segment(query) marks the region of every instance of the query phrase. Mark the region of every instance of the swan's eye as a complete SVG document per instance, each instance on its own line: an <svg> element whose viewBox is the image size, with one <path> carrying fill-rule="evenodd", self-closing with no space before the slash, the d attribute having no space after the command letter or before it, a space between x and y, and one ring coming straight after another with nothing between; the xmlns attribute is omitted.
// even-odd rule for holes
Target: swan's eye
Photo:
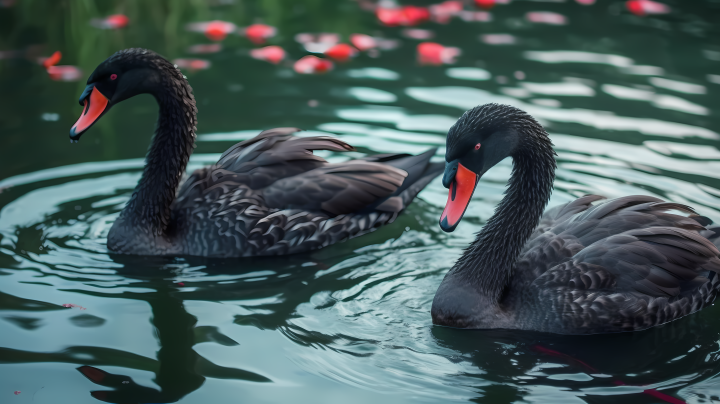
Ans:
<svg viewBox="0 0 720 404"><path fill-rule="evenodd" d="M116 80L117 78L117 74L111 74L110 76L110 80Z"/></svg>
<svg viewBox="0 0 720 404"><path fill-rule="evenodd" d="M475 145L474 148L475 150L479 150L481 148L481 144L479 143Z"/></svg>

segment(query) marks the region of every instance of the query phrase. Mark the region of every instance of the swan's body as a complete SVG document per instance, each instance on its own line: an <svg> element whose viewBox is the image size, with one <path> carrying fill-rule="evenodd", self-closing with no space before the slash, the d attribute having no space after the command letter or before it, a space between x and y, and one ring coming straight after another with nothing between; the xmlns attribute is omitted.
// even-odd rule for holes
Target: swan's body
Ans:
<svg viewBox="0 0 720 404"><path fill-rule="evenodd" d="M591 334L641 330L668 322L701 309L714 301L719 289L720 253L710 239L716 240L715 232L704 227L710 220L694 214L690 207L647 196L629 196L592 205L604 197L589 195L542 213L551 193L555 167L554 152L546 132L532 117L513 107L490 104L466 112L448 133L445 184L451 188L451 195L441 221L442 228L452 231L458 223L480 176L505 157L513 156L514 168L505 197L476 239L445 277L433 300L432 317L435 324L464 328L499 328L531 330L566 334ZM667 213L675 210L689 216Z"/></svg>
<svg viewBox="0 0 720 404"><path fill-rule="evenodd" d="M226 151L215 165L197 170L179 187L189 158L194 147L197 110L190 86L177 68L155 53L140 49L128 49L117 53L102 63L88 79L88 86L80 101L86 109L70 133L74 141L114 104L137 94L149 93L155 96L160 107L158 123L142 177L130 200L108 234L108 248L115 253L142 255L184 255L228 257L290 254L312 250L366 233L392 221L442 169L440 164L429 161L435 151L431 150L421 155L389 154L332 164L313 154L312 150L351 151L353 147L333 137L295 137L296 128L281 128L265 131L254 138L237 144Z"/></svg>

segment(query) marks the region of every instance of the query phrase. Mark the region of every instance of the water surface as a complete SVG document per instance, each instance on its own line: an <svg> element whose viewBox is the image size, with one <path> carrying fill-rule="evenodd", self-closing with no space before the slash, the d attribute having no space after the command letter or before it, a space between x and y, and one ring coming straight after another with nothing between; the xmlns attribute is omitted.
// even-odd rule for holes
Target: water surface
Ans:
<svg viewBox="0 0 720 404"><path fill-rule="evenodd" d="M558 152L558 172L550 207L590 192L612 197L643 193L690 205L717 222L720 218L720 122L716 107L720 101L720 4L716 1L671 2L669 15L638 17L627 12L623 2L600 0L586 7L573 1L517 1L491 9L488 22L454 20L446 25L429 22L419 27L433 31L437 42L463 50L455 65L419 66L414 53L418 40L405 37L401 28L382 27L361 2L346 0L284 1L59 1L21 0L0 2L0 123L3 145L0 149L0 403L147 403L326 402L361 403L446 402L661 403L642 391L651 388L692 403L720 402L720 310L714 306L678 321L644 332L606 336L568 337L524 332L456 330L432 326L429 313L433 296L444 275L492 213L501 196L512 165L506 159L483 178L462 226L449 236L437 226L447 193L436 179L395 223L369 235L310 254L279 258L225 260L125 257L107 253L106 234L137 182L158 109L151 97L142 96L117 106L75 144L69 144L67 132L82 111L77 103L87 73L117 49L135 46L151 48L171 59L197 57L211 61L210 69L186 72L199 106L198 144L190 169L213 163L226 148L269 127L298 126L313 134L333 134L358 147L358 153L322 155L333 161L381 152L418 153L437 145L442 159L445 132L465 109L487 102L509 103L529 111L547 127ZM279 28L270 44L282 45L294 61L307 53L293 38L303 32L364 33L401 41L399 48L361 55L322 76L297 75L289 62L276 66L249 58L253 43L231 34L217 54L189 55L188 47L210 42L201 34L184 31L186 22L228 20L242 26L261 21ZM63 51L62 64L75 65L85 72L79 82L53 82L35 60L56 50ZM89 21L119 12L129 15L131 24L122 30L98 30ZM552 12L565 17L562 25L530 23L527 12ZM112 374L97 385L75 369L87 365Z"/></svg>

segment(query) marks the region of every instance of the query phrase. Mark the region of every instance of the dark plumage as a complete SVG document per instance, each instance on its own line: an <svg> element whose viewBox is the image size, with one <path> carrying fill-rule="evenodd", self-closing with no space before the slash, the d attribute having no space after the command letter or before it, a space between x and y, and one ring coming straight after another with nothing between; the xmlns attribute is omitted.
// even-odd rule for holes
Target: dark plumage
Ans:
<svg viewBox="0 0 720 404"><path fill-rule="evenodd" d="M465 209L452 195L474 191L474 185L460 185L456 176L476 175L475 181L491 167L507 156L512 156L514 166L505 196L478 236L444 278L434 298L431 315L435 324L464 328L499 328L533 330L566 334L591 334L641 330L668 322L701 309L714 301L719 289L720 253L712 241L717 241L716 233L703 227L711 223L707 218L696 215L690 207L647 196L630 196L593 204L605 198L590 194L542 213L551 193L556 165L551 142L545 131L531 116L516 108L503 105L489 104L467 111L449 131L447 143L445 185L451 187L451 196L441 222L442 228L452 231L460 220L451 214Z"/></svg>
<svg viewBox="0 0 720 404"><path fill-rule="evenodd" d="M312 150L351 151L356 149L342 141L331 137L293 137L298 128L280 128L264 131L254 138L237 144L226 151L215 165L197 170L179 187L189 158L194 148L197 110L191 87L178 69L156 53L141 49L127 49L116 53L97 67L88 80L88 85L80 100L85 109L79 121L71 130L71 140L75 141L114 104L141 93L153 94L160 107L159 118L142 177L130 200L108 234L108 248L115 253L146 255L189 255L223 257L289 254L312 250L364 234L392 221L442 169L442 164L429 162L436 149L419 155L387 154L333 164L314 154Z"/></svg>

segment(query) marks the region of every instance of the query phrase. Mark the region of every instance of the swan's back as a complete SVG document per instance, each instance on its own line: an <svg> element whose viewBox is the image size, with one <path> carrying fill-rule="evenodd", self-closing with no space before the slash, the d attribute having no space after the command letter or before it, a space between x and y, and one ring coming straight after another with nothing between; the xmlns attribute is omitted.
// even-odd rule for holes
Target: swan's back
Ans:
<svg viewBox="0 0 720 404"><path fill-rule="evenodd" d="M713 243L699 233L708 233L703 226L708 219L696 215L689 207L647 196L628 196L593 205L601 197L589 195L546 212L518 259L505 305L515 312L518 328L573 334L601 333L640 330L667 322L699 310L714 300L719 286L716 272L720 272L719 252ZM676 211L687 213L689 217L667 212Z"/></svg>
<svg viewBox="0 0 720 404"><path fill-rule="evenodd" d="M278 128L263 132L254 138L237 144L226 151L215 165L196 170L183 184L172 207L173 216L168 231L170 251L164 253L210 256L246 256L290 254L312 250L363 234L391 222L442 169L442 164L428 162L436 150L416 156L404 154L387 154L332 164L314 154L312 150L350 151L355 149L341 140L330 137L292 137L297 128Z"/></svg>

